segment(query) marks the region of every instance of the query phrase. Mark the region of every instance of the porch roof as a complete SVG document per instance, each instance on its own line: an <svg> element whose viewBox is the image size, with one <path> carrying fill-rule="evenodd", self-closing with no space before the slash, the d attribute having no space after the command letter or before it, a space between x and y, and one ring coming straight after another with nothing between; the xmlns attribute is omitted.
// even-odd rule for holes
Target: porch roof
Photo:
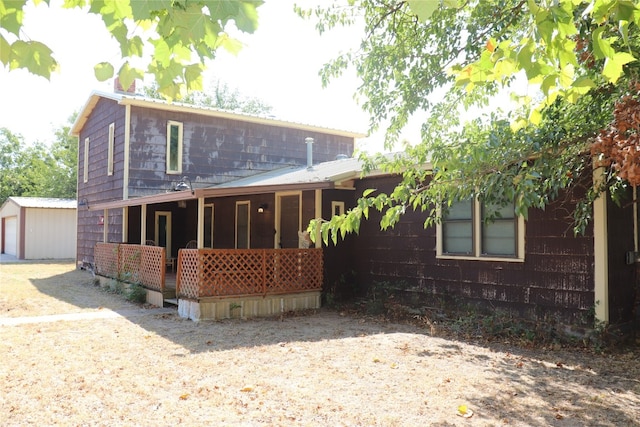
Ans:
<svg viewBox="0 0 640 427"><path fill-rule="evenodd" d="M195 188L191 191L175 191L139 197L123 200L117 200L87 205L89 210L99 210L161 203L202 198L251 195L286 191L327 189L345 187L345 183L349 183L361 174L361 163L359 159L353 158L348 158L327 162L319 163L309 168L305 166L297 166L287 167L254 175L211 187L203 188Z"/></svg>
<svg viewBox="0 0 640 427"><path fill-rule="evenodd" d="M334 188L334 183L331 181L324 181L320 182L311 182L271 185L231 186L223 186L195 189L192 191L176 191L145 196L121 200L116 200L86 205L88 209L94 211L108 209L155 204L185 200L196 200L201 197L205 198L212 197L239 196L287 191L305 190L326 189Z"/></svg>

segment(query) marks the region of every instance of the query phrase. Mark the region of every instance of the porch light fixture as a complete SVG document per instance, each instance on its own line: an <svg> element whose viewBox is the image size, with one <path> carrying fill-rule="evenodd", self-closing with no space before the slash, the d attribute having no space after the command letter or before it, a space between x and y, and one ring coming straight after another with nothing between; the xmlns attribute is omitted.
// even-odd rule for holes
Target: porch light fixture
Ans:
<svg viewBox="0 0 640 427"><path fill-rule="evenodd" d="M262 203L264 204L260 204L257 210L258 213L263 213L267 210L268 206L266 203Z"/></svg>
<svg viewBox="0 0 640 427"><path fill-rule="evenodd" d="M175 191L180 191L191 190L191 193L193 196L194 192L193 187L191 181L187 176L183 176L181 180L175 185L174 190ZM184 181L188 181L188 185L186 182Z"/></svg>

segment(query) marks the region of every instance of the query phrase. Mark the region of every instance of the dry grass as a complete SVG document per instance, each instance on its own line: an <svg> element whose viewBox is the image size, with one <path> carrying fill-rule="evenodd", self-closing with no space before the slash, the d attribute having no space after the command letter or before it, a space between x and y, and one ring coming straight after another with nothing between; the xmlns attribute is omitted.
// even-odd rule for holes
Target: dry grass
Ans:
<svg viewBox="0 0 640 427"><path fill-rule="evenodd" d="M303 316L272 319L196 323L179 318L173 310L141 308L94 286L90 274L73 270L73 264L0 264L0 419L3 425L213 425L280 425L481 426L489 425L566 426L635 426L640 419L640 383L637 375L638 353L605 356L561 351L528 351L484 346L430 336L423 330L412 326L377 322L325 310ZM3 325L10 318L68 313L99 313L110 310L119 311L122 317ZM459 405L465 405L474 412L470 419L457 416Z"/></svg>

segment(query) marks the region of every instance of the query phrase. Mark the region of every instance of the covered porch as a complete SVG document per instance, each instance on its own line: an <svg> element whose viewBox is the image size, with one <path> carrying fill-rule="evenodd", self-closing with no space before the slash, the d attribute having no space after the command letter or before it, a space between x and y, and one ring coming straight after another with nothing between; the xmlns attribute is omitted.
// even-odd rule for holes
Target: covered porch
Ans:
<svg viewBox="0 0 640 427"><path fill-rule="evenodd" d="M95 249L95 273L102 277L143 286L147 292L147 302L161 307L166 300L176 300L180 316L197 321L209 319L261 317L275 315L290 311L319 308L323 279L323 262L322 249L255 249L235 250L213 249L179 249L176 266L175 285L173 289L173 274L167 272L163 247L115 243L97 243Z"/></svg>
<svg viewBox="0 0 640 427"><path fill-rule="evenodd" d="M99 223L103 225L103 242L114 241L123 247L130 246L141 252L140 258L148 261L147 251L163 251L153 266L140 265L140 270L152 269L163 282L151 291L166 296L170 291L167 285L174 273L176 280L175 297L166 299L174 299L182 316L194 319L259 316L276 314L286 311L319 307L322 288L338 278L348 265L350 246L322 247L320 235L312 245L304 231L310 220L340 214L353 202L353 181L358 163L356 159L346 159L308 167L293 167L266 173L207 188L193 188L187 177L167 192L142 197L91 204L86 209L102 213ZM94 262L99 263L98 244ZM158 298L154 304L161 305L164 298Z"/></svg>

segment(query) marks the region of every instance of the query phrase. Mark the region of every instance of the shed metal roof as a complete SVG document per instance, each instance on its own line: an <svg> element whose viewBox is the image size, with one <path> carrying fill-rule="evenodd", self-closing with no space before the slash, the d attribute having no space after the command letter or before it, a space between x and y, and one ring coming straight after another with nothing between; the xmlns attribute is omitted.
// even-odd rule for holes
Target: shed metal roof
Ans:
<svg viewBox="0 0 640 427"><path fill-rule="evenodd" d="M20 197L16 196L14 197L10 197L5 201L5 205L10 200L20 207L29 208L43 208L66 209L77 209L77 202L75 199L55 198L31 197Z"/></svg>

